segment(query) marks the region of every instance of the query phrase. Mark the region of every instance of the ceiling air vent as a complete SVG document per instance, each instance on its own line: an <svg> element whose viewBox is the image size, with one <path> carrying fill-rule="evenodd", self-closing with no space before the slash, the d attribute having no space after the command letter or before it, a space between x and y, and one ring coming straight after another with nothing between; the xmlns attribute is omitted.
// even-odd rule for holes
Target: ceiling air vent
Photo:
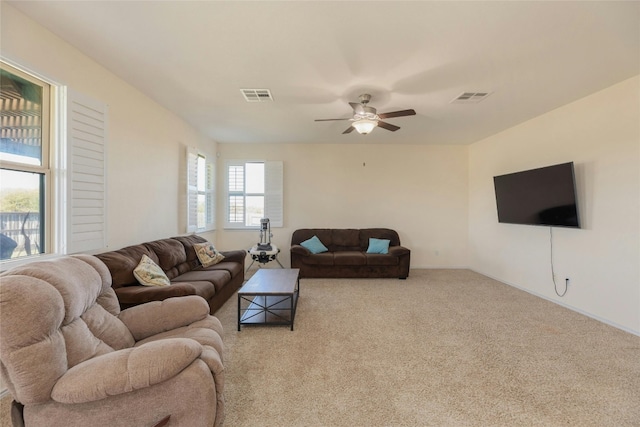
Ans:
<svg viewBox="0 0 640 427"><path fill-rule="evenodd" d="M269 89L240 89L244 97L247 102L262 102L273 101L273 98Z"/></svg>
<svg viewBox="0 0 640 427"><path fill-rule="evenodd" d="M473 104L478 103L483 100L490 95L490 92L464 92L452 100L451 103L464 104Z"/></svg>

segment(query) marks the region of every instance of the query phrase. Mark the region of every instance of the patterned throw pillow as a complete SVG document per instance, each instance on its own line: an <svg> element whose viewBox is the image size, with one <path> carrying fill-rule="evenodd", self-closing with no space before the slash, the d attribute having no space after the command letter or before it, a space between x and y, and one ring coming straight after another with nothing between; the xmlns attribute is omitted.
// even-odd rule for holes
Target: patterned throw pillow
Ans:
<svg viewBox="0 0 640 427"><path fill-rule="evenodd" d="M170 286L170 281L162 269L150 258L146 255L144 253L140 262L133 272L135 277L141 285L148 286Z"/></svg>
<svg viewBox="0 0 640 427"><path fill-rule="evenodd" d="M194 248L197 256L201 263L205 268L216 264L222 261L225 257L217 251L215 247L209 242L194 244Z"/></svg>

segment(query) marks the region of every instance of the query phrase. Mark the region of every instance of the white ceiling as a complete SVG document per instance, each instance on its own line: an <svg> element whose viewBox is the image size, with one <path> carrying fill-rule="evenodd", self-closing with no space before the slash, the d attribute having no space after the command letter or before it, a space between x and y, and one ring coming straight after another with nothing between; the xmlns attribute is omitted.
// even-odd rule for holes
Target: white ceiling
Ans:
<svg viewBox="0 0 640 427"><path fill-rule="evenodd" d="M640 73L640 2L417 1L283 1L194 1L81 1L14 1L10 3L215 140L224 143L265 142L290 143L352 143L469 144ZM342 134L350 122L313 122L317 118L350 117L352 103L364 92L372 94L371 104L379 113L414 108L418 115L385 120L402 128L396 132L376 128L370 135ZM272 91L274 103L247 103L241 95L240 88L266 88ZM493 93L481 103L466 105L449 102L466 91Z"/></svg>

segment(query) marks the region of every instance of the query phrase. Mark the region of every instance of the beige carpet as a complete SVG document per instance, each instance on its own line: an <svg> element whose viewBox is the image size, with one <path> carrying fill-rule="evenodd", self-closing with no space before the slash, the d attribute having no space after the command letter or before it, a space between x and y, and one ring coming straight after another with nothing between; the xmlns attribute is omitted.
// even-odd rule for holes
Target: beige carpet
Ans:
<svg viewBox="0 0 640 427"><path fill-rule="evenodd" d="M371 280L303 279L294 332L285 327L245 327L237 333L237 299L233 296L217 314L225 326L227 427L264 426L640 426L640 338L616 329L470 271L462 270L412 270L409 280L383 279Z"/></svg>
<svg viewBox="0 0 640 427"><path fill-rule="evenodd" d="M11 427L10 410L10 406L11 398L9 394L6 394L0 401L0 427Z"/></svg>
<svg viewBox="0 0 640 427"><path fill-rule="evenodd" d="M383 279L371 280L303 279L294 333L286 327L244 327L240 333L236 331L237 302L234 296L218 313L225 327L225 341L228 346L226 372L227 426L625 426L640 425L640 338L611 327L467 270L412 270L409 280Z"/></svg>

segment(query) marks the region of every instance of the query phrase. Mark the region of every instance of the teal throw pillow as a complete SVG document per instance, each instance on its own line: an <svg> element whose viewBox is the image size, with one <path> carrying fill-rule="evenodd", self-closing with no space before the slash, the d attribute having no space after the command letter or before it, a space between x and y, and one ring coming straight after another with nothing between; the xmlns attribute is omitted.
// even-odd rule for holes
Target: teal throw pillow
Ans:
<svg viewBox="0 0 640 427"><path fill-rule="evenodd" d="M369 240L369 245L366 253L375 254L388 254L388 250L390 242L391 241L387 239L383 239L371 238Z"/></svg>
<svg viewBox="0 0 640 427"><path fill-rule="evenodd" d="M328 250L322 243L318 237L314 235L313 237L307 240L300 243L300 245L304 247L314 254L322 253L323 252L327 252Z"/></svg>

